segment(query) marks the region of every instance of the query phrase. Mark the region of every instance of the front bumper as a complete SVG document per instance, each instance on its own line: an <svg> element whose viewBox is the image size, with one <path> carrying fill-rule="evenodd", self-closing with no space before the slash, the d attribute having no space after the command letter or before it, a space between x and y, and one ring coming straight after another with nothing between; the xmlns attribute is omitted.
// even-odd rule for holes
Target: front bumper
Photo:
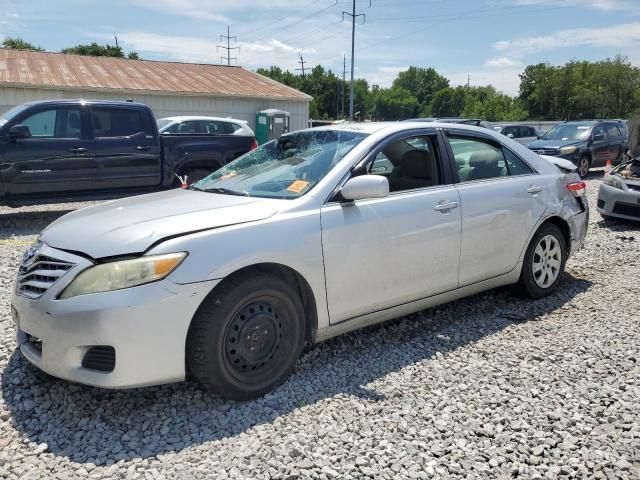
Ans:
<svg viewBox="0 0 640 480"><path fill-rule="evenodd" d="M629 220L640 221L640 191L632 190L625 186L625 189L621 190L602 183L599 189L597 201L597 211L602 215Z"/></svg>
<svg viewBox="0 0 640 480"><path fill-rule="evenodd" d="M17 328L17 342L20 350L27 360L50 375L75 382L106 388L129 388L180 381L185 378L185 342L191 319L202 301L216 284L217 280L184 285L174 283L166 279L158 282L117 291L86 295L63 300L55 300L65 286L81 271L82 259L78 260L79 265L71 270L39 298L33 299L16 293L13 298L12 310ZM107 372L83 367L83 359L89 350L97 346L114 348L115 362L112 370ZM57 253L67 254L47 247L46 254L56 258ZM34 337L41 342L33 342Z"/></svg>

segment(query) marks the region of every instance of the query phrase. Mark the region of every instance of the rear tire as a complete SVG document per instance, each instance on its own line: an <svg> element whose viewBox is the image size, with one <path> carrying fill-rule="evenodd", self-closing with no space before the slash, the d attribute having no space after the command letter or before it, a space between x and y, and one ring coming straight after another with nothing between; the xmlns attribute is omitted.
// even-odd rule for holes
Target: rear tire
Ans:
<svg viewBox="0 0 640 480"><path fill-rule="evenodd" d="M542 225L533 237L526 251L519 281L514 287L515 294L535 299L546 297L555 291L564 271L566 259L566 248L564 236L557 226L551 223L547 223Z"/></svg>
<svg viewBox="0 0 640 480"><path fill-rule="evenodd" d="M591 167L591 160L589 156L585 155L584 155L580 157L580 158L577 165L577 171L578 175L582 178L585 178L589 172L589 171Z"/></svg>
<svg viewBox="0 0 640 480"><path fill-rule="evenodd" d="M188 335L186 349L186 360L189 371L196 380L208 389L228 399L247 400L262 396L280 384L292 371L304 345L305 333L304 308L297 292L282 279L262 273L232 279L211 293L202 304L193 318Z"/></svg>

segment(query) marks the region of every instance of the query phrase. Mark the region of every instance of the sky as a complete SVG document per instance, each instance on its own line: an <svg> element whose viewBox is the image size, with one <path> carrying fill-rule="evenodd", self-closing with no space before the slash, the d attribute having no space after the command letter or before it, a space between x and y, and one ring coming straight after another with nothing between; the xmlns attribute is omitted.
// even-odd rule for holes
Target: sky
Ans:
<svg viewBox="0 0 640 480"><path fill-rule="evenodd" d="M633 64L640 65L640 0L356 0L357 12L367 16L357 18L355 50L355 76L384 87L389 86L398 73L410 66L433 67L454 84L491 85L511 95L518 94L519 75L526 65L543 62L562 64L572 59L596 61L620 54L628 57ZM301 67L300 56L305 60L305 69L320 64L341 75L346 54L348 80L351 49L351 20L341 12L352 10L352 0L105 0L0 0L0 36L20 37L53 52L81 43L114 43L114 34L125 51L135 50L145 59L208 63L220 63L225 51L217 47L227 43L219 37L230 28L234 55L238 65L253 70L274 65L291 70Z"/></svg>

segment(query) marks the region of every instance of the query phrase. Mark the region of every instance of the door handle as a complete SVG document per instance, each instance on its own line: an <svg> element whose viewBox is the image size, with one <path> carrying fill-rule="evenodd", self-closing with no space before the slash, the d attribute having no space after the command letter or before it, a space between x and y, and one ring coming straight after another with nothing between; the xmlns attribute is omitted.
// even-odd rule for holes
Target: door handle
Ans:
<svg viewBox="0 0 640 480"><path fill-rule="evenodd" d="M87 151L87 149L83 147L73 147L68 149L69 152L76 154L86 153Z"/></svg>
<svg viewBox="0 0 640 480"><path fill-rule="evenodd" d="M527 188L527 193L532 194L536 194L542 191L544 189L540 186L536 185L530 185L528 189Z"/></svg>
<svg viewBox="0 0 640 480"><path fill-rule="evenodd" d="M450 202L447 200L443 200L433 207L435 209L434 210L446 213L450 210L458 207L458 202Z"/></svg>
<svg viewBox="0 0 640 480"><path fill-rule="evenodd" d="M136 150L141 151L146 151L150 150L151 147L149 146L138 146L137 145Z"/></svg>

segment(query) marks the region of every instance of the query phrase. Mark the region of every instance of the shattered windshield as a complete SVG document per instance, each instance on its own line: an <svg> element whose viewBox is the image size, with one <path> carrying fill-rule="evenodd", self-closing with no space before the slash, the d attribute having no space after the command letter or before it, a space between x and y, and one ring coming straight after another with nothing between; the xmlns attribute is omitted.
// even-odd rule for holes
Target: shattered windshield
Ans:
<svg viewBox="0 0 640 480"><path fill-rule="evenodd" d="M225 194L284 199L298 198L312 189L348 152L368 135L360 132L333 130L311 130L283 135L279 140L269 142L233 161L202 180L193 184L191 188L197 190Z"/></svg>
<svg viewBox="0 0 640 480"><path fill-rule="evenodd" d="M569 140L584 140L590 135L591 125L570 125L564 124L555 126L545 133L542 137L543 140L560 140L564 141Z"/></svg>

